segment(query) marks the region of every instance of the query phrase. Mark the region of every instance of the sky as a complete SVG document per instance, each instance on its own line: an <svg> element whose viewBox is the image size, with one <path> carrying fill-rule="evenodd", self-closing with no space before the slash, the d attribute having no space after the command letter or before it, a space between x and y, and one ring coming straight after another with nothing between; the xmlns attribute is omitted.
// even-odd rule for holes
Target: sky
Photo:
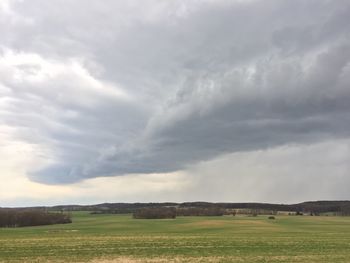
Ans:
<svg viewBox="0 0 350 263"><path fill-rule="evenodd" d="M349 200L350 178L350 2L346 0L260 0L104 0L49 0L0 0L0 206L21 206L71 204L91 204L105 202L161 202L165 201L260 202L293 203L309 200Z"/></svg>

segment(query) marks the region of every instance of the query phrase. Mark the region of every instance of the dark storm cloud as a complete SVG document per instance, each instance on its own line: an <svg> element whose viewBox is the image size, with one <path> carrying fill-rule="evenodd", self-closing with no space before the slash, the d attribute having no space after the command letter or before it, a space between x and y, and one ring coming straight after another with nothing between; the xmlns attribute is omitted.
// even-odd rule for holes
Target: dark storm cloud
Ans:
<svg viewBox="0 0 350 263"><path fill-rule="evenodd" d="M18 137L34 143L43 143L51 149L52 164L39 171L31 171L31 178L42 182L53 183L73 182L86 178L134 173L168 172L183 169L200 161L209 160L226 153L257 150L293 143L307 144L319 141L349 137L350 105L350 5L348 1L294 1L287 1L108 1L32 1L28 2L10 1L9 7L1 9L4 15L0 20L1 40L3 62L0 66L1 93L6 100L2 105L1 122L17 128Z"/></svg>

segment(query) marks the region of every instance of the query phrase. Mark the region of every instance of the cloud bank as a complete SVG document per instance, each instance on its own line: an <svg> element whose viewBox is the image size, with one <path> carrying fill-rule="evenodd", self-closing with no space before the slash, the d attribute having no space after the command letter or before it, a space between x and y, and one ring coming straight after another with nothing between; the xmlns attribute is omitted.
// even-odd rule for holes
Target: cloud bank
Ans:
<svg viewBox="0 0 350 263"><path fill-rule="evenodd" d="M295 145L304 149L309 145L327 143L347 144L350 134L350 5L347 1L225 1L158 1L154 0L138 1L13 1L0 2L0 131L5 145L21 142L31 146L30 154L35 164L23 164L26 176L32 181L48 184L61 184L76 183L89 178L136 174L170 173L179 171L192 172L203 163L234 154L246 154ZM302 167L294 166L290 170L301 171ZM322 153L316 153L316 159L322 159ZM348 152L343 150L343 157L349 158Z"/></svg>

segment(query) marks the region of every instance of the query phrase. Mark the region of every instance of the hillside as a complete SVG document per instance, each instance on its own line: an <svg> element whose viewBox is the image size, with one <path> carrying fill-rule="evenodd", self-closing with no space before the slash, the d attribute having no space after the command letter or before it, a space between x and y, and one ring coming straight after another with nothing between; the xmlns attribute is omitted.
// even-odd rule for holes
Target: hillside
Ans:
<svg viewBox="0 0 350 263"><path fill-rule="evenodd" d="M47 207L30 207L32 208L49 210L60 211L85 211L104 212L108 213L110 212L119 214L126 213L132 213L138 209L153 207L151 208L166 207L189 208L208 208L217 207L225 209L252 209L259 210L282 211L309 213L314 213L314 214L331 212L334 213L340 213L350 215L350 201L346 200L341 200L337 201L310 201L294 204L283 204L261 203L237 203L221 202L217 203L205 202L191 202L177 203L173 202L153 203L105 203L90 205L63 205Z"/></svg>

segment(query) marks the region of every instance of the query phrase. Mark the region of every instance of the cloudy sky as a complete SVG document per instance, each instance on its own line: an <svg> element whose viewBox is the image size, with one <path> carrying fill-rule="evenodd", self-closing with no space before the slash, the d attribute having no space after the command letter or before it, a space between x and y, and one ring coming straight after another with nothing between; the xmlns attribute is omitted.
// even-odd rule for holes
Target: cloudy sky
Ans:
<svg viewBox="0 0 350 263"><path fill-rule="evenodd" d="M350 199L350 80L350 2L318 0L269 0L265 1L239 0L76 0L72 1L56 0L0 0L0 206L43 205L76 203L172 201L249 201L287 203L323 199Z"/></svg>

